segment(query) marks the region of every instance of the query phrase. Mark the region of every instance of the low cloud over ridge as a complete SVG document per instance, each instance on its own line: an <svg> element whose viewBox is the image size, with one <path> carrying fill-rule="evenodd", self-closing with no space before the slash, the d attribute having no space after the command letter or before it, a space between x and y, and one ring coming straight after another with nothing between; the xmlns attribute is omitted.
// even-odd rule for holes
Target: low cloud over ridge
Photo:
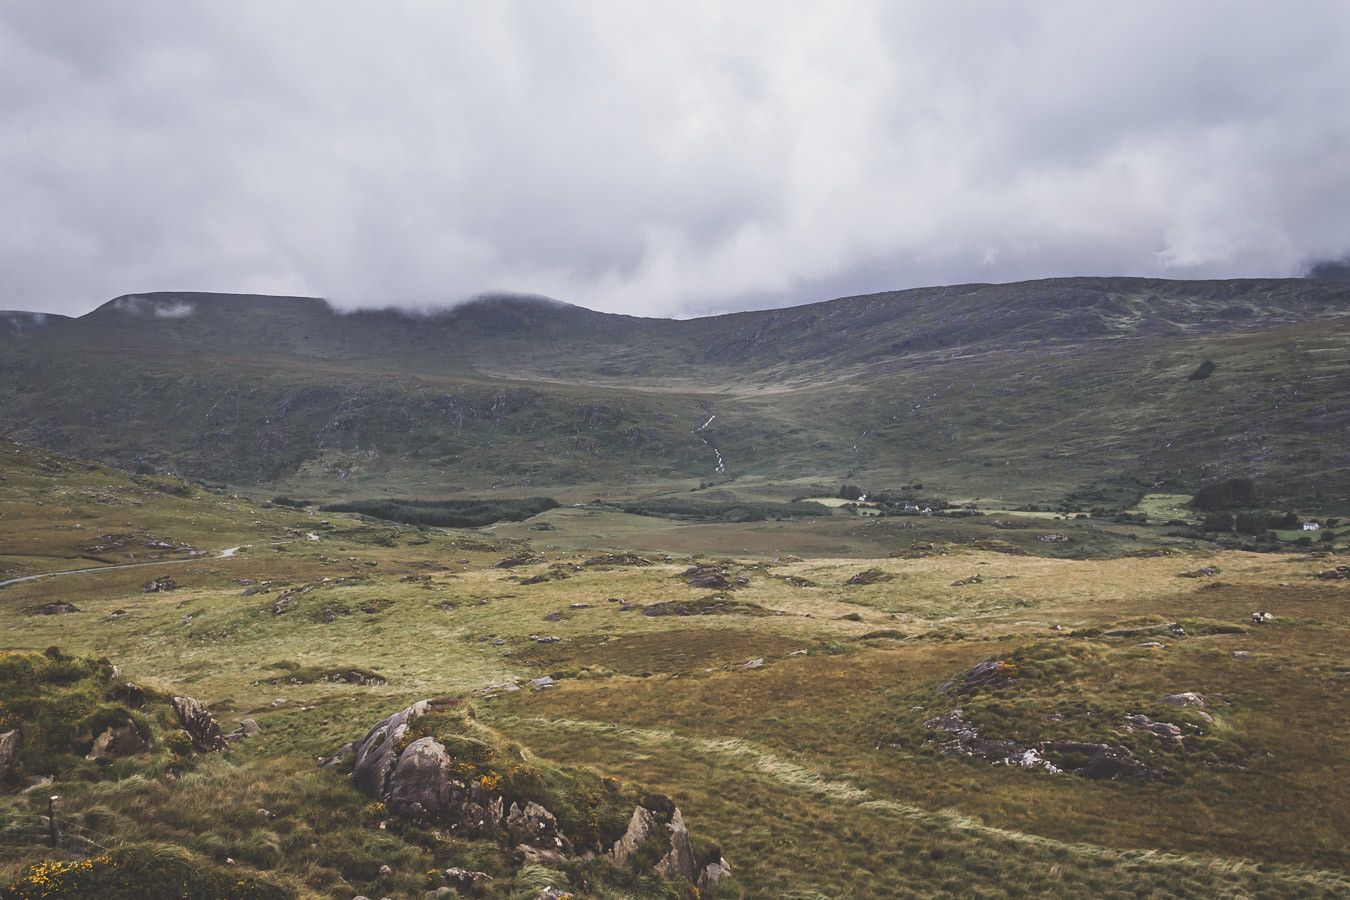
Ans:
<svg viewBox="0 0 1350 900"><path fill-rule="evenodd" d="M1350 234L1350 6L1333 0L1298 5L1202 3L655 4L429 3L283 3L6 4L0 15L0 208L0 263L8 277L3 306L77 314L127 291L222 290L329 296L340 306L437 306L493 290L531 292L614 312L678 315L926 284L1088 273L1202 277L1302 274L1309 260L1341 257Z"/></svg>

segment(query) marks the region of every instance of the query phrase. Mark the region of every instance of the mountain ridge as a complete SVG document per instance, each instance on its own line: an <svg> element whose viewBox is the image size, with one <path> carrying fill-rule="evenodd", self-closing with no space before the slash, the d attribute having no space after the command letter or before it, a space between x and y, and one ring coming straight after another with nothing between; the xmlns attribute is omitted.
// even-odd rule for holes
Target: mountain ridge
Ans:
<svg viewBox="0 0 1350 900"><path fill-rule="evenodd" d="M426 492L437 483L500 488L598 483L613 478L636 484L725 477L748 476L772 480L869 476L881 483L919 475L957 496L970 492L1027 500L1051 499L1095 478L1121 475L1193 487L1205 479L1240 474L1265 478L1274 497L1342 502L1350 484L1350 460L1338 435L1350 426L1350 285L1297 279L1178 281L1126 278L1077 278L913 289L686 320L618 316L536 298L496 297L430 315L390 309L338 312L319 299L174 292L124 295L79 318L0 339L0 410L11 438L132 468L147 467L214 481L348 495L377 483L397 492ZM1207 358L1217 365L1208 379L1187 380Z"/></svg>

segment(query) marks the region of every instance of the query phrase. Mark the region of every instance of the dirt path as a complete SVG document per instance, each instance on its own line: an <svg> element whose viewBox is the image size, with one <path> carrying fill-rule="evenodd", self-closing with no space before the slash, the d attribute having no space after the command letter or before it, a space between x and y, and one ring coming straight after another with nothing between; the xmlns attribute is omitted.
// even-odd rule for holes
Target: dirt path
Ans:
<svg viewBox="0 0 1350 900"><path fill-rule="evenodd" d="M179 564L213 558L231 558L239 551L250 545L243 545L225 549L207 557L199 556L153 562L134 563L103 566L36 574L0 581L0 588L41 579L80 574Z"/></svg>

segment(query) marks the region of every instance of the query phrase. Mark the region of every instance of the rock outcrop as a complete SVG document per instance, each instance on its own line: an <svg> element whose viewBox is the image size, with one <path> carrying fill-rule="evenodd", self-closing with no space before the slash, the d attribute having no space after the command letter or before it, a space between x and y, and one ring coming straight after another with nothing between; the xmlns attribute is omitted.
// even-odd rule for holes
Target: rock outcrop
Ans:
<svg viewBox="0 0 1350 900"><path fill-rule="evenodd" d="M200 752L212 752L222 750L226 745L226 739L219 726L204 705L198 700L188 697L172 697L172 706L181 726L191 739L194 749Z"/></svg>
<svg viewBox="0 0 1350 900"><path fill-rule="evenodd" d="M432 713L464 709L458 701L422 701L380 720L364 737L345 746L321 764L327 768L350 771L357 790L384 803L392 815L449 827L465 837L497 838L520 862L559 867L569 859L601 857L618 866L628 866L640 859L657 860L649 871L664 878L681 879L704 891L731 873L730 865L721 856L699 859L680 810L664 798L643 799L634 809L625 831L609 845L569 832L547 805L547 798L516 796L495 773L476 775L483 742L461 736L442 739L430 734L417 735L417 720ZM484 876L457 870L445 877L451 887L467 887ZM457 746L477 746L468 757L458 759L451 749Z"/></svg>

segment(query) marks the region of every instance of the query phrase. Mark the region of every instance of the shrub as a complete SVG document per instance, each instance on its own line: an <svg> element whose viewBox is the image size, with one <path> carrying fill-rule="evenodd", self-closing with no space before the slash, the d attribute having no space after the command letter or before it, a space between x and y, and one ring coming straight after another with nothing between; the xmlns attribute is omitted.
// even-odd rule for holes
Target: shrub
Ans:
<svg viewBox="0 0 1350 900"><path fill-rule="evenodd" d="M559 506L555 499L544 497L518 499L405 500L392 498L361 500L325 505L320 511L355 513L411 525L441 527L467 528L478 527L501 521L520 521Z"/></svg>

